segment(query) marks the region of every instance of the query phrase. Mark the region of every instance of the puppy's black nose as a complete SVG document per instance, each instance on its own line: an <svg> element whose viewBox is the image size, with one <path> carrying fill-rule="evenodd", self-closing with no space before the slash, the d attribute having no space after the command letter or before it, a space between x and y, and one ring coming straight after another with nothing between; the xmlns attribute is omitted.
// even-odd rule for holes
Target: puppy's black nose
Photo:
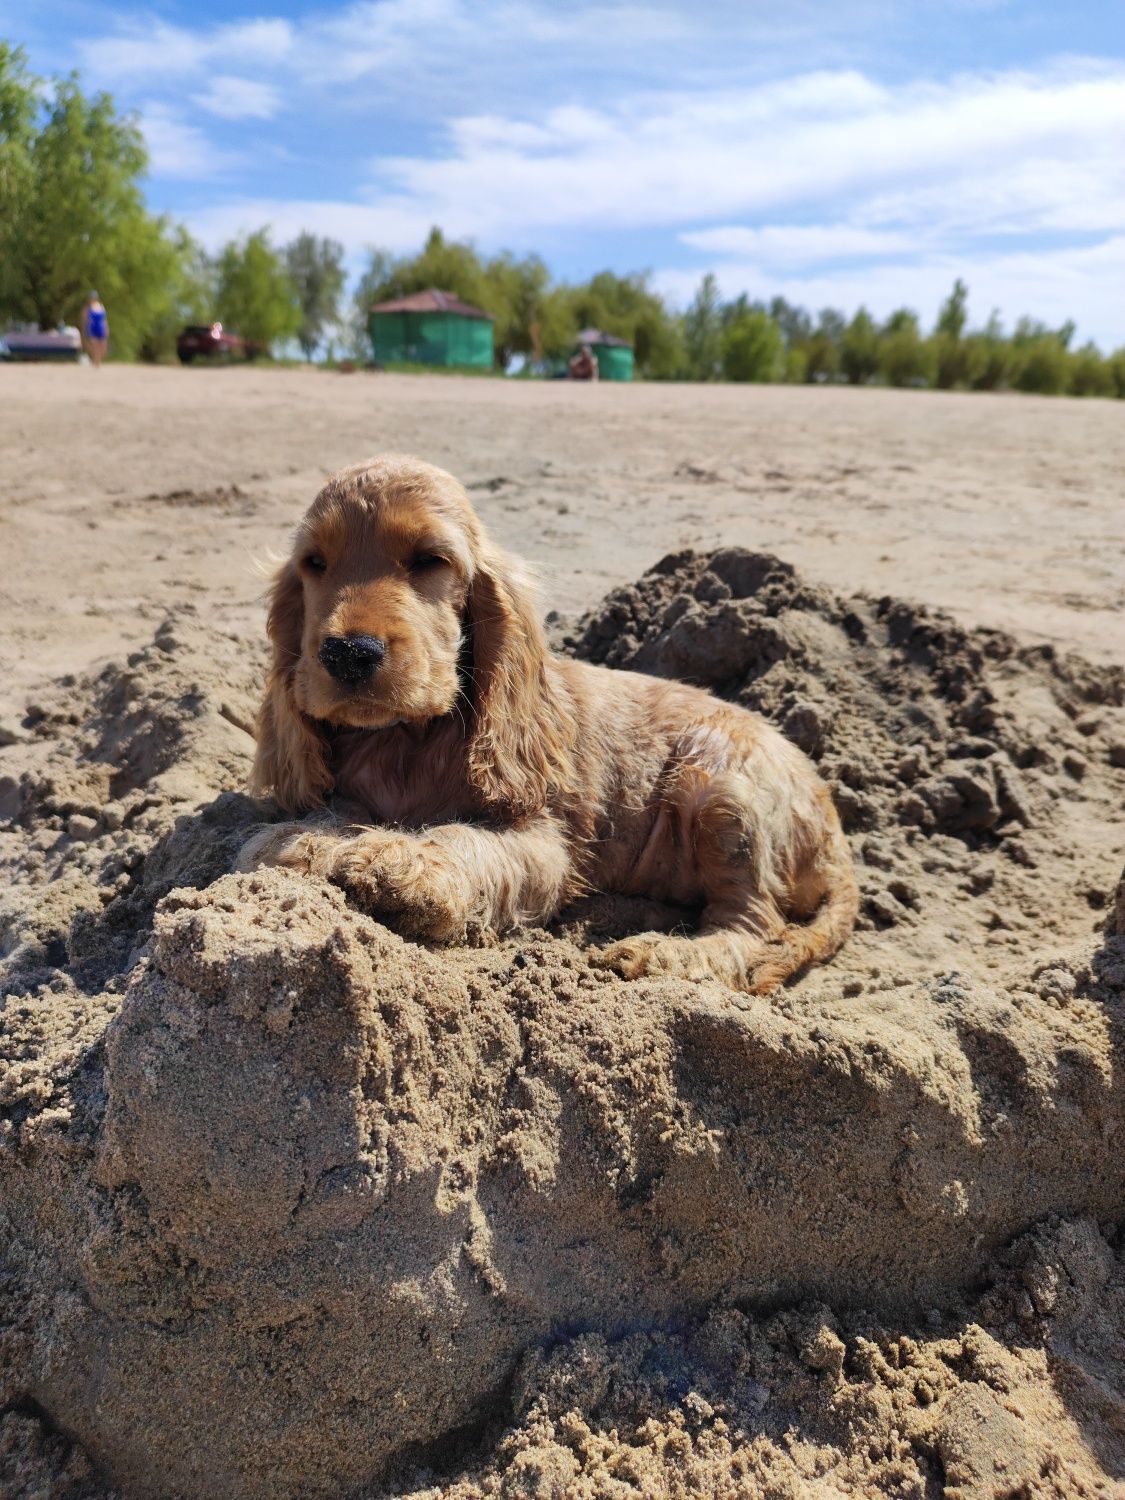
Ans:
<svg viewBox="0 0 1125 1500"><path fill-rule="evenodd" d="M381 638L362 636L350 636L328 637L322 642L317 658L334 679L347 685L356 685L370 676L381 663L386 653L386 644Z"/></svg>

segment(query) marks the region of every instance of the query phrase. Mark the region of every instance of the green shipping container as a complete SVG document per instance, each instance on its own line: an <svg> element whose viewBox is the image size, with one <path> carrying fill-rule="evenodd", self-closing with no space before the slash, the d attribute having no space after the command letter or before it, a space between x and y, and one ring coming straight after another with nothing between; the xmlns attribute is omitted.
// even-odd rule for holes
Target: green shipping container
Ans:
<svg viewBox="0 0 1125 1500"><path fill-rule="evenodd" d="M600 381L632 381L634 373L634 351L627 346L597 345L593 350L597 361Z"/></svg>
<svg viewBox="0 0 1125 1500"><path fill-rule="evenodd" d="M375 362L383 366L405 363L430 365L435 367L492 369L494 361L493 328L491 316L445 292L431 290L371 307L369 314L369 330Z"/></svg>

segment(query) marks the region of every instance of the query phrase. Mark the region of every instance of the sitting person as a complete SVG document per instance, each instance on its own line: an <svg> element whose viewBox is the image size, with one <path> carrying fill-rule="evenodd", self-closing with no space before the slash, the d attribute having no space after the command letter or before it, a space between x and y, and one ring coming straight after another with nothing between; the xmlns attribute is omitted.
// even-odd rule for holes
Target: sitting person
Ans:
<svg viewBox="0 0 1125 1500"><path fill-rule="evenodd" d="M572 357L568 364L569 379L596 382L599 376L597 360L588 344L584 344L579 352Z"/></svg>

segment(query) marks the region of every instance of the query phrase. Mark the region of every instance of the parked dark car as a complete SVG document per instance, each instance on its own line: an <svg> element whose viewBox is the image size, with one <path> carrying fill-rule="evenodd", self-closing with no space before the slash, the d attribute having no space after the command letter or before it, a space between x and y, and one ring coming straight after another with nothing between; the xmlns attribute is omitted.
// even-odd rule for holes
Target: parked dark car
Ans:
<svg viewBox="0 0 1125 1500"><path fill-rule="evenodd" d="M257 357L265 351L260 346L225 329L221 323L216 322L209 325L192 325L184 328L176 340L177 358L186 365L198 357L223 360L248 360Z"/></svg>

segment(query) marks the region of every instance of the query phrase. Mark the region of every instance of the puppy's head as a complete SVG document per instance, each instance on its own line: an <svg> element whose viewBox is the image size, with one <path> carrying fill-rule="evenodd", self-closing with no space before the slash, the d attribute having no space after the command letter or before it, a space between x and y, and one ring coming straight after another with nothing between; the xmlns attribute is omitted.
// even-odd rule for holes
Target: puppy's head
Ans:
<svg viewBox="0 0 1125 1500"><path fill-rule="evenodd" d="M268 625L275 655L261 715L254 783L293 811L314 807L333 787L325 731L333 725L378 731L397 723L423 724L449 713L463 696L471 727L466 770L485 802L523 809L542 804L549 778L542 769L543 751L533 743L540 728L536 707L545 689L546 648L531 599L515 565L489 544L461 486L443 470L391 454L336 474L314 501L299 529L294 552L275 580Z"/></svg>
<svg viewBox="0 0 1125 1500"><path fill-rule="evenodd" d="M313 721L378 730L397 720L422 722L449 712L459 692L458 663L465 606L480 545L480 528L459 485L440 470L407 460L383 459L336 476L317 497L300 526L293 554L277 581L270 627L270 637L294 653L292 688L296 707Z"/></svg>

